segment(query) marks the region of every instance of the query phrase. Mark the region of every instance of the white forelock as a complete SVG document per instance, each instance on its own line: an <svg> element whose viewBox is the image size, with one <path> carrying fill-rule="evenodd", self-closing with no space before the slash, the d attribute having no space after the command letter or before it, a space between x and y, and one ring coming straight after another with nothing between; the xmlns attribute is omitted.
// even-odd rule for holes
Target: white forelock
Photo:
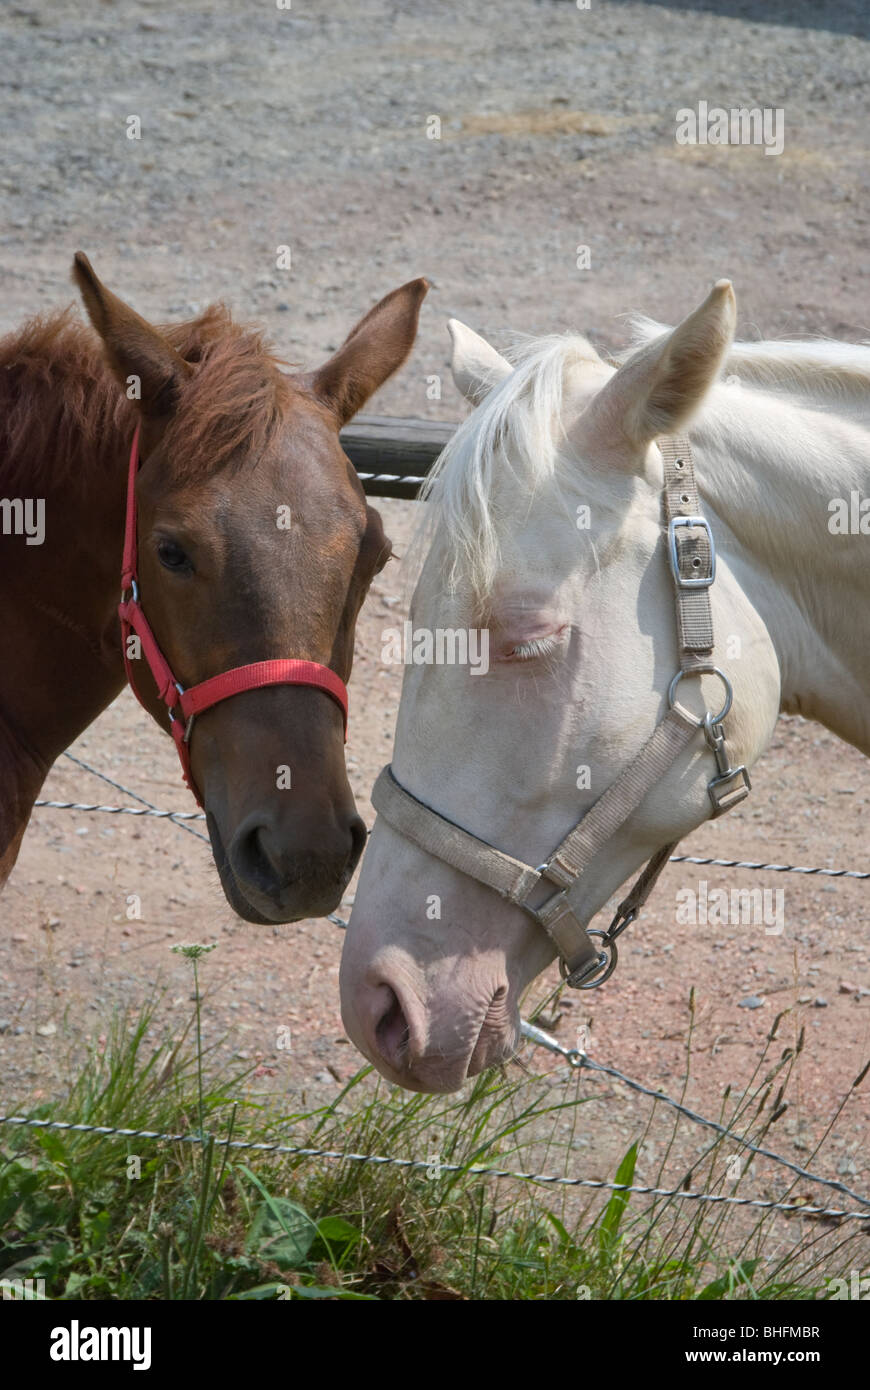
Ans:
<svg viewBox="0 0 870 1390"><path fill-rule="evenodd" d="M513 512L527 500L541 483L555 479L565 458L565 405L572 370L600 360L584 337L566 334L519 341L505 353L515 370L492 390L480 406L463 421L433 468L425 495L429 499L421 530L428 538L436 526L447 541L446 576L448 584L468 583L477 596L487 595L497 574L499 521L495 498L507 496L505 488L496 489L496 481L513 476Z"/></svg>

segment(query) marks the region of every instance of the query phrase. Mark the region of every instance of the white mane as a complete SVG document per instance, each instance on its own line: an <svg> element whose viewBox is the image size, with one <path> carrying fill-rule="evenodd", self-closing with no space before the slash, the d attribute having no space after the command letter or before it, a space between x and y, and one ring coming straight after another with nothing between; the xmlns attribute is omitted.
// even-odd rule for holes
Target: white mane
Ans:
<svg viewBox="0 0 870 1390"><path fill-rule="evenodd" d="M586 339L578 335L566 334L523 340L505 353L514 368L459 427L432 470L423 495L429 499L420 530L428 536L437 528L446 548L445 579L450 588L465 582L479 599L490 592L498 571L500 517L496 503L495 481L510 472L516 483L512 501L521 506L543 482L561 481L570 457L561 446L565 438L563 408L572 372L598 358ZM774 341L733 344L720 377L736 376L744 386L771 393L787 393L800 405L831 406L851 400L866 402L870 396L870 346L821 339L805 341ZM617 359L618 364L672 329L642 316L632 318L633 346Z"/></svg>
<svg viewBox="0 0 870 1390"><path fill-rule="evenodd" d="M421 528L429 535L433 526L439 526L448 543L447 582L452 586L467 580L478 597L489 592L498 568L498 518L494 504L494 481L508 473L514 477L517 497L529 498L540 484L556 477L564 437L563 408L567 382L573 369L597 358L585 337L565 334L520 341L505 353L515 368L459 426L430 473L424 496L429 499Z"/></svg>

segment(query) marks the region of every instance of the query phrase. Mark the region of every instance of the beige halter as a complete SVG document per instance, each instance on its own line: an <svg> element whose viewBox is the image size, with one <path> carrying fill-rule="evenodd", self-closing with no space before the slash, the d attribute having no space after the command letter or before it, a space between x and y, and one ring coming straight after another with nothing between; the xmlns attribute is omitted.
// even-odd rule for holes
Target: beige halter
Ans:
<svg viewBox="0 0 870 1390"><path fill-rule="evenodd" d="M388 766L380 773L371 796L374 807L394 829L428 853L487 886L526 911L547 931L558 952L564 979L575 988L595 988L608 978L617 964L616 938L636 917L677 843L666 844L653 856L618 909L607 932L585 928L581 922L584 871L702 728L717 765L717 775L707 784L715 819L747 796L751 786L746 767L731 768L721 725L732 704L732 688L725 674L711 662L714 645L709 589L715 578L715 547L708 522L701 516L691 448L686 437L658 441L664 462L664 510L670 567L674 579L680 667L669 687L668 711L634 759L572 829L543 864L535 868L500 851L442 816L399 785ZM712 672L723 682L726 697L720 712L699 718L676 703L676 692L682 678ZM537 908L528 899L543 880L556 885L557 891Z"/></svg>

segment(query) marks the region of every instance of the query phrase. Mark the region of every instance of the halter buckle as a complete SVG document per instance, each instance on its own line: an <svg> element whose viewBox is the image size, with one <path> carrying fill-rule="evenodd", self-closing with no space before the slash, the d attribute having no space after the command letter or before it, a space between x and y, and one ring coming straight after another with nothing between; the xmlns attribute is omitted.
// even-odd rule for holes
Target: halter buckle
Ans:
<svg viewBox="0 0 870 1390"><path fill-rule="evenodd" d="M671 518L668 524L668 546L670 565L675 584L681 590L706 589L714 583L716 568L715 544L709 522L703 516L678 516ZM679 556L677 545L676 532L678 528L702 529L707 535L710 551L710 566L707 574L692 578L684 577L680 571Z"/></svg>

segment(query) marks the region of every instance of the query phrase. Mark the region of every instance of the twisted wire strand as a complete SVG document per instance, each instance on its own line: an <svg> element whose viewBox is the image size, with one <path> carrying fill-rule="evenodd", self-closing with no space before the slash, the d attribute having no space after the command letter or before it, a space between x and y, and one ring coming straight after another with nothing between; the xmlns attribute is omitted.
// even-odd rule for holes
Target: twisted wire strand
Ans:
<svg viewBox="0 0 870 1390"><path fill-rule="evenodd" d="M610 1181L498 1168L486 1165L467 1165L442 1162L438 1159L423 1160L257 1141L234 1140L214 1138L215 1146L234 1150L267 1152L305 1158L319 1158L429 1172L466 1174L534 1183L551 1186L580 1187L762 1209L841 1220L852 1219L870 1223L870 1213L798 1203L781 1203L771 1199L752 1198L656 1187L650 1185L614 1183ZM209 1142L210 1136L195 1134L171 1134L154 1131L0 1115L0 1125L5 1124L95 1134L105 1137L131 1138L201 1145Z"/></svg>

